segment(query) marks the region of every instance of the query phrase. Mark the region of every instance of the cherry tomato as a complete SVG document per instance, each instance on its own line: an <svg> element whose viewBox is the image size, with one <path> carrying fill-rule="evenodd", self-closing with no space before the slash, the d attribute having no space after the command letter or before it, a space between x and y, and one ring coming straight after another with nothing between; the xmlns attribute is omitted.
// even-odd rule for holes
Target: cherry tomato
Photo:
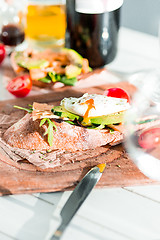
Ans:
<svg viewBox="0 0 160 240"><path fill-rule="evenodd" d="M160 145L160 128L151 128L153 129L149 129L145 131L140 135L138 139L138 143L140 146L141 147L145 149L149 149L147 150L155 148L159 143Z"/></svg>
<svg viewBox="0 0 160 240"><path fill-rule="evenodd" d="M5 57L6 51L5 50L5 46L4 45L0 43L0 65L2 63Z"/></svg>
<svg viewBox="0 0 160 240"><path fill-rule="evenodd" d="M111 97L120 98L127 99L127 102L130 102L130 98L126 91L122 90L124 89L118 88L111 88L107 89L104 93L104 95L105 95L109 97Z"/></svg>
<svg viewBox="0 0 160 240"><path fill-rule="evenodd" d="M29 76L30 75L22 75L24 76L20 76L13 79L9 82L7 86L7 90L15 96L18 97L25 97L30 91L32 87L32 82Z"/></svg>

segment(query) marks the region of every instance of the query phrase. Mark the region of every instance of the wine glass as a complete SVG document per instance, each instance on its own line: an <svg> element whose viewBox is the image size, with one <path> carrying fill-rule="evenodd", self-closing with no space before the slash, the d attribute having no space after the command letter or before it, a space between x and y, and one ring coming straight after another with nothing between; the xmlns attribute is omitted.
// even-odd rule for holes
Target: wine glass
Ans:
<svg viewBox="0 0 160 240"><path fill-rule="evenodd" d="M127 112L125 121L126 129L126 141L125 145L130 157L142 172L148 177L156 180L160 180L160 70L158 69L151 72L146 76L145 81L141 86L139 86L138 90L133 98L131 108Z"/></svg>
<svg viewBox="0 0 160 240"><path fill-rule="evenodd" d="M24 5L24 0L22 0L19 4L19 1L15 0L3 0L1 4L0 11L0 40L6 47L8 53L10 52L19 46L24 42L25 36L24 32L23 13L22 8Z"/></svg>

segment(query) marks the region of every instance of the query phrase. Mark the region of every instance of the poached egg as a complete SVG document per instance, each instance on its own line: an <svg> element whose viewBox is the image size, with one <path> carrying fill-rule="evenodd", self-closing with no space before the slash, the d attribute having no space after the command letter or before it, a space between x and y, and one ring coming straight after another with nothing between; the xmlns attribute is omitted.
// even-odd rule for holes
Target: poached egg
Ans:
<svg viewBox="0 0 160 240"><path fill-rule="evenodd" d="M68 111L75 114L83 117L84 118L89 118L102 116L110 114L113 114L118 112L127 110L130 106L130 105L127 101L127 99L116 98L112 97L108 97L104 95L95 94L91 94L85 93L84 95L79 98L72 97L68 98L64 98L61 102L61 106L62 106Z"/></svg>

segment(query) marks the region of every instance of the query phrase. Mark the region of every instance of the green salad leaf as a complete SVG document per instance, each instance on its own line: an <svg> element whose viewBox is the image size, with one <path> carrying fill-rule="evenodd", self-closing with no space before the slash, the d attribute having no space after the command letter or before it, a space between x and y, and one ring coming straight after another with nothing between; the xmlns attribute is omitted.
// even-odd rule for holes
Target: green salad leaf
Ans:
<svg viewBox="0 0 160 240"><path fill-rule="evenodd" d="M64 84L64 85L73 86L74 86L77 81L77 78L75 77L71 78L67 78L66 75L63 75L57 74L54 72L48 72L47 76L38 80L39 81L46 83L56 82L60 82Z"/></svg>
<svg viewBox="0 0 160 240"><path fill-rule="evenodd" d="M53 136L54 138L53 133L53 128L54 128L56 132L57 128L54 122L53 122L48 118L43 118L41 121L39 126L41 127L41 126L47 122L48 123L48 127L44 135L47 135L48 133L48 142L51 147L53 144Z"/></svg>
<svg viewBox="0 0 160 240"><path fill-rule="evenodd" d="M62 76L60 80L58 81L61 82L66 85L70 86L74 86L77 81L77 78L76 77L70 78L65 77L67 76Z"/></svg>
<svg viewBox="0 0 160 240"><path fill-rule="evenodd" d="M105 128L105 125L102 124L98 125L93 124L90 126L86 126L86 128L91 129L95 129L100 130Z"/></svg>
<svg viewBox="0 0 160 240"><path fill-rule="evenodd" d="M64 121L72 125L76 125L76 123L72 121L68 120L66 120Z"/></svg>
<svg viewBox="0 0 160 240"><path fill-rule="evenodd" d="M53 72L48 72L48 75L52 82L54 82L58 81L58 78L55 76L58 75Z"/></svg>
<svg viewBox="0 0 160 240"><path fill-rule="evenodd" d="M27 105L31 108L26 108L14 105L14 109L15 108L26 111L29 113L32 113L33 109L32 105Z"/></svg>
<svg viewBox="0 0 160 240"><path fill-rule="evenodd" d="M46 83L51 83L52 81L52 80L49 76L48 74L47 76L38 80L39 81Z"/></svg>
<svg viewBox="0 0 160 240"><path fill-rule="evenodd" d="M110 127L110 134L114 134L114 129L111 129Z"/></svg>

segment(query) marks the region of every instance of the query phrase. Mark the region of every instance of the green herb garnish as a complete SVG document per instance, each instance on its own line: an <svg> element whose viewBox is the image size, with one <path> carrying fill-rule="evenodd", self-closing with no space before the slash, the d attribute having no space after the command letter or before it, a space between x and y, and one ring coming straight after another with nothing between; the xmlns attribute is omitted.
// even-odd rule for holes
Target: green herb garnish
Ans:
<svg viewBox="0 0 160 240"><path fill-rule="evenodd" d="M113 134L114 133L114 129L110 129L110 134Z"/></svg>
<svg viewBox="0 0 160 240"><path fill-rule="evenodd" d="M101 124L99 126L94 129L100 130L105 128L105 125Z"/></svg>
<svg viewBox="0 0 160 240"><path fill-rule="evenodd" d="M68 78L64 75L57 74L53 72L48 72L47 76L43 78L39 79L39 81L46 83L56 82L60 82L64 84L64 85L73 86L74 86L77 81L77 78L76 77L72 78Z"/></svg>
<svg viewBox="0 0 160 240"><path fill-rule="evenodd" d="M29 113L32 113L33 109L33 106L31 105L28 106L31 108L26 108L14 105L14 109L15 108L26 111Z"/></svg>
<svg viewBox="0 0 160 240"><path fill-rule="evenodd" d="M48 118L43 118L40 122L40 126L39 124L40 128L44 123L45 125L45 123L47 119Z"/></svg>
<svg viewBox="0 0 160 240"><path fill-rule="evenodd" d="M97 125L92 124L91 126L86 126L86 128L91 129L93 129L100 130L105 128L105 125L101 124L97 126Z"/></svg>
<svg viewBox="0 0 160 240"><path fill-rule="evenodd" d="M51 83L52 81L52 80L47 74L47 76L38 80L39 81L46 83Z"/></svg>
<svg viewBox="0 0 160 240"><path fill-rule="evenodd" d="M41 127L41 126L47 122L48 123L48 127L45 133L43 134L46 135L48 134L48 142L51 147L53 143L53 128L54 128L56 132L57 128L54 122L52 122L49 118L45 118L43 119L42 119L39 126Z"/></svg>
<svg viewBox="0 0 160 240"><path fill-rule="evenodd" d="M70 86L74 86L77 81L77 78L76 77L70 78L65 77L67 76L62 76L60 80L58 81L66 85Z"/></svg>
<svg viewBox="0 0 160 240"><path fill-rule="evenodd" d="M72 125L78 125L74 122L69 120L66 120L64 121Z"/></svg>
<svg viewBox="0 0 160 240"><path fill-rule="evenodd" d="M48 75L50 78L52 82L55 82L59 79L56 78L56 74L52 72L49 72Z"/></svg>

